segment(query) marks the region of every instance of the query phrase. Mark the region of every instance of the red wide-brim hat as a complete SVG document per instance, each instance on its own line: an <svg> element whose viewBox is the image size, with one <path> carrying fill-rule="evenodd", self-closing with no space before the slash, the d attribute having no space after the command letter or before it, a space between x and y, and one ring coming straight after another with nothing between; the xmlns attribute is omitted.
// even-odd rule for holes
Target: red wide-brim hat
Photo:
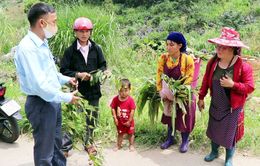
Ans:
<svg viewBox="0 0 260 166"><path fill-rule="evenodd" d="M231 28L225 27L223 28L222 29L221 36L218 38L208 39L208 42L215 44L227 46L232 47L240 47L244 48L249 49L249 47L243 43L240 39L240 36L238 32Z"/></svg>

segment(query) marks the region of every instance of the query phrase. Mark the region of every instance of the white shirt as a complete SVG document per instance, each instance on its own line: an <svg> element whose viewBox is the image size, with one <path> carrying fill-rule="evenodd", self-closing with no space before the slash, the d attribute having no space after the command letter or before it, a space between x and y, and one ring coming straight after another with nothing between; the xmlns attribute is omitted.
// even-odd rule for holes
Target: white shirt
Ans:
<svg viewBox="0 0 260 166"><path fill-rule="evenodd" d="M91 48L91 43L89 40L88 43L86 46L82 46L77 39L77 50L81 50L80 51L82 54L85 60L86 65L87 63L88 56L89 50L90 46Z"/></svg>

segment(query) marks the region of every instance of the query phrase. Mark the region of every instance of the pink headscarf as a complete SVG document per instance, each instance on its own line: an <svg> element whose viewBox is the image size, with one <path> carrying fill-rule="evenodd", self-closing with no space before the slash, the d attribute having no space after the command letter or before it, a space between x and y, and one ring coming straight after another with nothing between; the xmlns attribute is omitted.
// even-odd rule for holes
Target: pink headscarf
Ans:
<svg viewBox="0 0 260 166"><path fill-rule="evenodd" d="M244 44L240 39L240 36L238 32L231 28L225 27L223 29L222 27L222 32L220 37L219 38L209 39L208 42L215 44L227 46L234 47L242 48L241 47L248 49L250 48Z"/></svg>

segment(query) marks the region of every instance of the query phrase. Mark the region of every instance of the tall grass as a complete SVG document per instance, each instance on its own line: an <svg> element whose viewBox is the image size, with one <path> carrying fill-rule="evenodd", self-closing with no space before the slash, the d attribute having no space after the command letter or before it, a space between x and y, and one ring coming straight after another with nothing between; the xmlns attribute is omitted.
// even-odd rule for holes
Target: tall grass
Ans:
<svg viewBox="0 0 260 166"><path fill-rule="evenodd" d="M8 2L5 0L2 2L0 2L0 20L1 24L0 33L0 42L1 40L0 49L0 56L9 52L10 52L11 48L18 44L18 43L25 33L28 28L28 23L27 23L25 14L23 12L22 8L22 4L18 3L19 4L12 2Z"/></svg>
<svg viewBox="0 0 260 166"><path fill-rule="evenodd" d="M77 17L86 17L90 19L94 25L93 32L91 37L97 44L101 45L107 59L109 59L109 57L112 53L113 47L113 36L115 36L115 30L114 32L115 26L114 17L111 13L106 12L99 7L82 5L73 6L69 5L63 5L57 7L58 15L58 28L59 26L58 34L54 38L50 40L50 45L54 54L55 55L61 57L63 54L66 48L70 46L75 39L73 28L73 24Z"/></svg>
<svg viewBox="0 0 260 166"><path fill-rule="evenodd" d="M10 21L14 18L7 16L5 10L0 8L0 20L1 24L0 33L0 42L1 40L0 49L0 55L7 54L9 51L10 53L11 48L18 44L19 41L22 37L26 30L24 29L26 29L23 23L23 22L16 24L12 21Z"/></svg>

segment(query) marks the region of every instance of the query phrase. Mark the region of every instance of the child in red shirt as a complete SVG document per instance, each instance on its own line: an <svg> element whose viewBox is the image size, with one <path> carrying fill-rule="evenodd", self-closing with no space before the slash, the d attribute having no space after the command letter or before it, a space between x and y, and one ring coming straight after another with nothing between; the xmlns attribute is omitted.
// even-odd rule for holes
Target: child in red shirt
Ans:
<svg viewBox="0 0 260 166"><path fill-rule="evenodd" d="M134 151L134 129L135 131L134 124L134 119L133 119L136 106L134 101L132 97L128 94L130 94L131 84L129 80L127 79L122 79L121 82L121 86L119 91L119 95L113 98L112 102L110 105L115 124L117 127L118 134L117 141L117 150L121 149L124 134L128 134L129 138L129 147L130 151Z"/></svg>

